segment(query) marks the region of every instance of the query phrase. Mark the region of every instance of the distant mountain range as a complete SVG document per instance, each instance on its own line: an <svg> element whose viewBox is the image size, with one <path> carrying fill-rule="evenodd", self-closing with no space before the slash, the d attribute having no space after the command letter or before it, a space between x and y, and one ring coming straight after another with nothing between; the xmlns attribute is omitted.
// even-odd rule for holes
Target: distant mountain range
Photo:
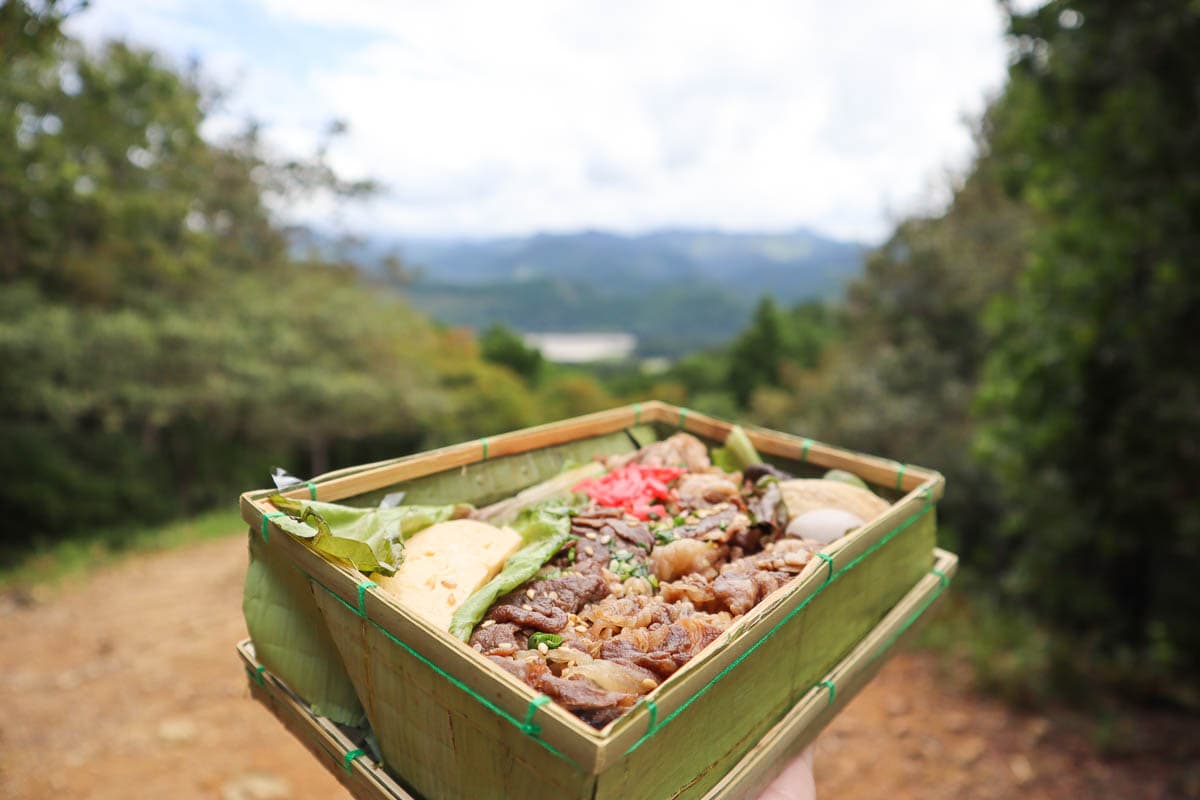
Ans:
<svg viewBox="0 0 1200 800"><path fill-rule="evenodd" d="M473 240L456 239L367 242L360 260L376 264L384 253L398 251L406 266L414 271L415 279L402 289L416 307L447 323L482 328L497 321L521 331L621 331L636 334L642 355L674 355L725 341L743 327L760 296L770 295L785 306L805 299L833 297L861 268L865 247L857 243L836 240L807 230L767 234L727 233L704 230L664 230L637 235L587 232Z"/></svg>

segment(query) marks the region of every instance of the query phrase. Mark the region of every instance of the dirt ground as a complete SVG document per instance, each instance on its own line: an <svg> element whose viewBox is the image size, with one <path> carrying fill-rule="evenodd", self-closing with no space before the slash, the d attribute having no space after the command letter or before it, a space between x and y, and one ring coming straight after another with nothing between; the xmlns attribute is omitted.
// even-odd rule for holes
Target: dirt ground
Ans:
<svg viewBox="0 0 1200 800"><path fill-rule="evenodd" d="M0 595L0 798L219 798L223 800L319 800L347 797L345 791L270 715L249 698L245 675L232 646L245 635L239 609L245 560L245 539L234 536L178 550L133 558L62 585ZM927 654L901 653L818 740L815 765L819 798L1200 798L1200 732L1193 722L1170 718L1142 720L1154 733L1135 733L1123 756L1105 759L1062 715L1019 715L996 702L974 695Z"/></svg>

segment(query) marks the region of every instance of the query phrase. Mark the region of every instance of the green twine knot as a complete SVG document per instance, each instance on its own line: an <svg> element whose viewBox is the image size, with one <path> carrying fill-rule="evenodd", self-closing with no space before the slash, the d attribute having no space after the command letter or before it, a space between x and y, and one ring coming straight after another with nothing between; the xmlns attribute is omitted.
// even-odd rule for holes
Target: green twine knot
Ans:
<svg viewBox="0 0 1200 800"><path fill-rule="evenodd" d="M834 684L831 680L826 679L817 684L818 687L826 687L829 693L827 705L831 705L835 702L836 692L836 688Z"/></svg>
<svg viewBox="0 0 1200 800"><path fill-rule="evenodd" d="M365 608L365 594L368 589L377 587L376 583L370 580L366 580L357 585L358 601L358 613L363 617L367 616Z"/></svg>
<svg viewBox="0 0 1200 800"><path fill-rule="evenodd" d="M305 484L308 488L310 493L310 499L316 502L317 498L317 489L316 485L312 482L308 482Z"/></svg>
<svg viewBox="0 0 1200 800"><path fill-rule="evenodd" d="M276 511L263 514L261 524L261 535L264 542L268 542L269 538L268 527L270 519L285 516L284 512Z"/></svg>
<svg viewBox="0 0 1200 800"><path fill-rule="evenodd" d="M352 764L355 759L365 755L365 751L362 749L353 749L344 754L342 765L344 770L348 773L352 771Z"/></svg>
<svg viewBox="0 0 1200 800"><path fill-rule="evenodd" d="M800 461L803 463L807 461L809 450L813 443L811 439L805 437L802 441L802 446L800 456Z"/></svg>
<svg viewBox="0 0 1200 800"><path fill-rule="evenodd" d="M488 460L489 456L489 440L486 438L481 438L480 442L482 450L482 456L481 460L484 461Z"/></svg>
<svg viewBox="0 0 1200 800"><path fill-rule="evenodd" d="M251 679L260 685L265 685L265 680L263 674L266 666L260 665L253 670L251 670L249 666L246 667L246 671Z"/></svg>
<svg viewBox="0 0 1200 800"><path fill-rule="evenodd" d="M939 583L941 588L945 588L949 583L949 578L940 568L933 568L930 572L939 578Z"/></svg>
<svg viewBox="0 0 1200 800"><path fill-rule="evenodd" d="M834 580L834 565L833 558L829 555L823 552L817 552L816 556L826 562L828 569L828 573L825 581L826 585Z"/></svg>
<svg viewBox="0 0 1200 800"><path fill-rule="evenodd" d="M641 420L642 408L640 403L634 403L632 407L635 415L634 424L639 425Z"/></svg>
<svg viewBox="0 0 1200 800"><path fill-rule="evenodd" d="M541 726L533 722L534 716L538 708L552 700L548 695L539 695L534 698L529 703L524 721L521 726L521 729L524 734L535 737L539 736L541 732Z"/></svg>

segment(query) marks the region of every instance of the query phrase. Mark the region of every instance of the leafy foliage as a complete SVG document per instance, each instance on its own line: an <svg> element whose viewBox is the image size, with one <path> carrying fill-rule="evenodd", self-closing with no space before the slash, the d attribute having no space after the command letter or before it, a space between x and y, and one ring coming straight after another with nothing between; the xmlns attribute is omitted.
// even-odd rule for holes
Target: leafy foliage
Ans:
<svg viewBox="0 0 1200 800"><path fill-rule="evenodd" d="M494 324L484 331L480 338L480 345L483 358L488 361L508 368L529 382L536 382L543 368L543 358L539 350L526 345L521 337L510 329L502 325Z"/></svg>
<svg viewBox="0 0 1200 800"><path fill-rule="evenodd" d="M442 441L506 429L537 420L520 379L481 360L471 336L437 329L395 297L362 287L358 271L339 261L294 256L287 230L270 212L272 207L315 192L346 200L370 191L370 184L343 181L328 168L320 151L310 160L277 161L266 153L254 126L227 141L212 143L200 134L214 99L192 74L180 74L152 54L116 42L89 51L62 34L58 6L9 3L0 7L0 243L0 360L0 500L9 521L6 538L57 537L73 530L154 519L230 501L235 492L260 483L271 463L314 472L386 449L387 455Z"/></svg>
<svg viewBox="0 0 1200 800"><path fill-rule="evenodd" d="M977 160L944 215L903 221L846 295L839 341L826 349L818 370L783 367L774 381L761 377L749 403L757 421L897 458L935 466L947 474L949 491L942 507L953 545L962 551L981 608L1006 608L1021 630L1039 631L1038 659L1019 661L1039 674L1019 676L1026 687L1040 680L1059 692L1118 680L1124 687L1193 704L1200 702L1200 599L1190 587L1200 569L1200 414L1199 287L1194 268L1200 213L1200 98L1194 87L1200 68L1200 12L1192 3L1111 3L1052 2L1031 14L1011 16L1014 56L1009 85L980 122ZM1013 671L999 670L989 680L1016 681Z"/></svg>
<svg viewBox="0 0 1200 800"><path fill-rule="evenodd" d="M1200 72L1200 8L1190 2L1118 3L1085 1L1051 3L1034 13L1013 16L1012 31L1019 60L1010 72L1010 87L995 109L994 149L1006 186L1039 217L1027 267L1012 293L993 308L994 347L989 354L980 400L989 420L979 443L979 455L998 475L1013 508L1002 529L1017 554L1007 587L1062 629L1074 631L1107 661L1141 669L1143 676L1200 672L1200 599L1192 586L1200 567L1200 447L1200 350L1200 286L1194 264L1200 243L1200 100L1194 79Z"/></svg>

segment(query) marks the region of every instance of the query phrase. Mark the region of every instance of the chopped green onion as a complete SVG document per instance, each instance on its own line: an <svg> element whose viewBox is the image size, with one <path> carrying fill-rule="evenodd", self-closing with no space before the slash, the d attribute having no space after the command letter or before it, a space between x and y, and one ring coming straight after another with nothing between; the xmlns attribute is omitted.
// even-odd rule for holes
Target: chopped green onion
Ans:
<svg viewBox="0 0 1200 800"><path fill-rule="evenodd" d="M557 634L541 632L537 632L530 636L528 642L528 649L537 649L541 644L545 644L548 649L557 649L563 642L563 637Z"/></svg>

